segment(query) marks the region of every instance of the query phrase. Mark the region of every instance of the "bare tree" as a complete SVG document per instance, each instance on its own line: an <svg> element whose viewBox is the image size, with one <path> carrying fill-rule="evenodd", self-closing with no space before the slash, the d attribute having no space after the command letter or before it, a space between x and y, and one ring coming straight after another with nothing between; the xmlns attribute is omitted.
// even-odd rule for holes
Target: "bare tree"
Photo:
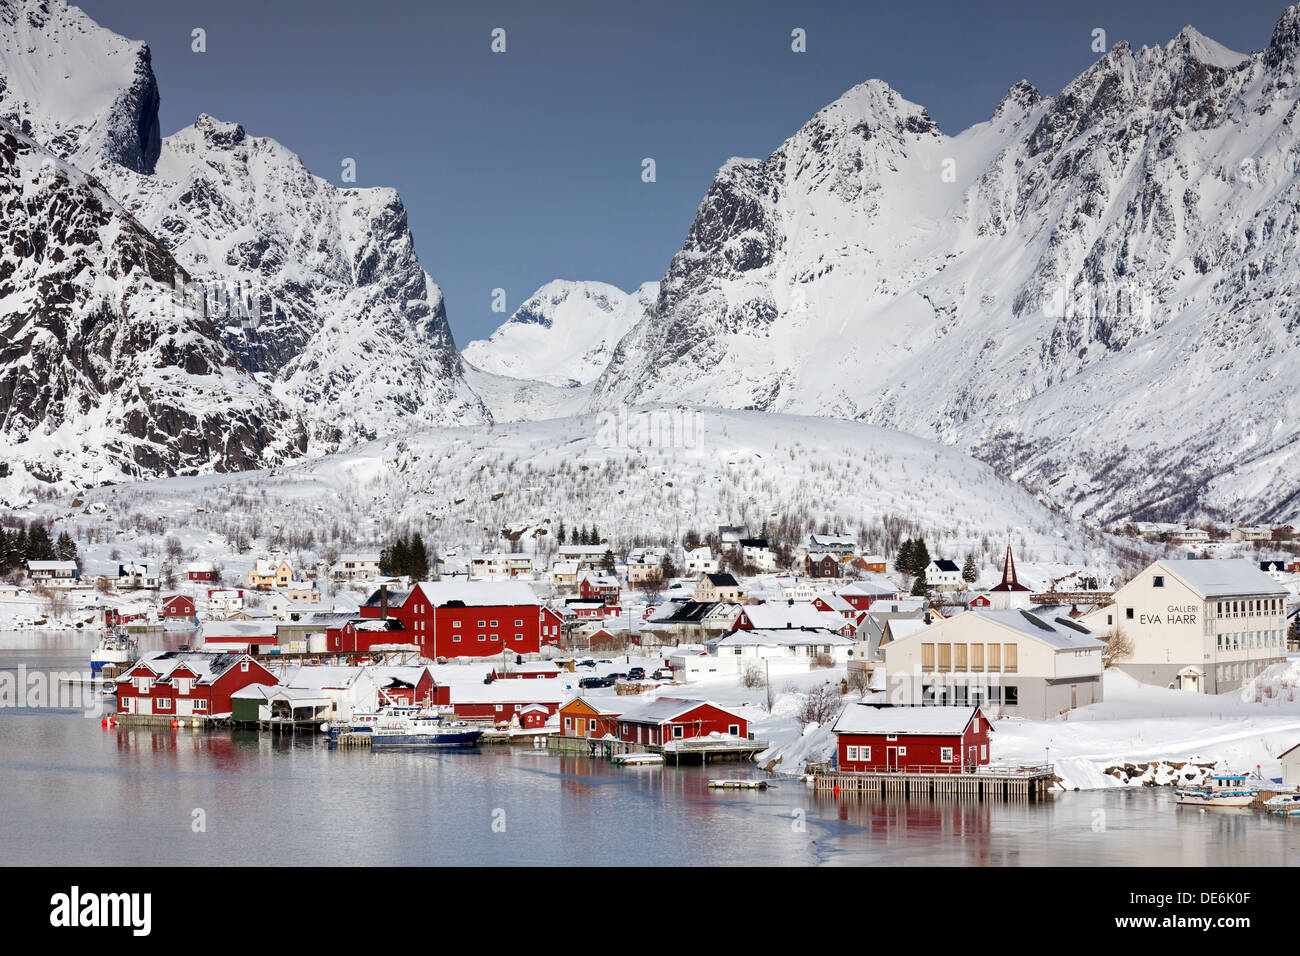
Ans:
<svg viewBox="0 0 1300 956"><path fill-rule="evenodd" d="M843 705L841 696L836 688L829 684L825 684L804 695L796 715L797 719L803 724L816 723L824 726L838 715Z"/></svg>
<svg viewBox="0 0 1300 956"><path fill-rule="evenodd" d="M1105 668L1109 668L1131 657L1134 652L1134 646L1131 638L1117 625L1105 642Z"/></svg>
<svg viewBox="0 0 1300 956"><path fill-rule="evenodd" d="M868 673L865 669L855 668L850 668L847 675L847 684L850 691L857 692L859 699L863 699L870 690L870 681Z"/></svg>

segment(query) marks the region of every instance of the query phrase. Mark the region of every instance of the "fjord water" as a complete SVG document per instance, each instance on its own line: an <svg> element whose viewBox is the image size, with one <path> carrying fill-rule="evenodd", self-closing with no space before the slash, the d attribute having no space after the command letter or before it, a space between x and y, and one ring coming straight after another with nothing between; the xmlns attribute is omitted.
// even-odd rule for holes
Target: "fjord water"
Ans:
<svg viewBox="0 0 1300 956"><path fill-rule="evenodd" d="M709 777L760 776L751 766L621 768L602 761L515 748L413 753L331 752L320 735L270 736L247 731L153 728L107 729L78 709L4 707L0 720L0 865L383 865L387 864L536 865L871 865L1281 865L1300 858L1300 821L1279 820L1254 811L1208 811L1172 806L1172 792L1161 788L1062 794L1038 803L946 799L902 800L813 793L797 781L781 779L768 791L709 791ZM94 635L62 633L0 636L0 671L85 669ZM156 647L185 640L180 635L143 641Z"/></svg>

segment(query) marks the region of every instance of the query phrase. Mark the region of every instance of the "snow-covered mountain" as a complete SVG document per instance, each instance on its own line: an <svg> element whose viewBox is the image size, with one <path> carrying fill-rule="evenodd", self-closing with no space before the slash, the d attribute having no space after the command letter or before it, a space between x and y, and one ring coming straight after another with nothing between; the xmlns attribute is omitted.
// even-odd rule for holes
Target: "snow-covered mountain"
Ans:
<svg viewBox="0 0 1300 956"><path fill-rule="evenodd" d="M88 170L108 161L145 174L153 169L161 147L158 117L159 94L147 46L102 29L79 9L59 0L0 0L0 117L75 166Z"/></svg>
<svg viewBox="0 0 1300 956"><path fill-rule="evenodd" d="M480 369L493 374L563 386L585 385L593 381L606 369L617 343L642 317L658 293L658 283L645 283L630 294L604 282L553 280L538 290L486 340L471 341L464 350L465 359Z"/></svg>
<svg viewBox="0 0 1300 956"><path fill-rule="evenodd" d="M160 140L158 128L158 91L146 45L123 39L59 0L0 0L0 112L58 155L95 176L173 255L190 276L227 345L283 402L348 443L420 425L487 422L491 415L467 386L446 316L441 291L419 263L400 198L391 188L341 189L308 172L299 157L271 138L248 136L241 126L201 115L193 126Z"/></svg>
<svg viewBox="0 0 1300 956"><path fill-rule="evenodd" d="M62 161L7 124L0 122L0 500L16 501L41 482L61 488L144 477L264 467L304 453L309 438L302 422L253 378L221 340L217 328L179 289L186 275L173 256L91 177Z"/></svg>
<svg viewBox="0 0 1300 956"><path fill-rule="evenodd" d="M1227 517L1292 517L1300 507L1300 314L1300 186L1295 175L1300 158L1300 7L1285 11L1267 48L1250 56L1237 54L1187 28L1166 46L1135 50L1120 42L1053 99L1023 83L1011 89L990 120L954 136L944 135L925 112L876 79L856 87L820 112L766 160L730 160L714 180L647 316L621 342L593 390L591 409L666 399L853 418L916 432L971 450L1052 500L1100 517L1212 514Z"/></svg>
<svg viewBox="0 0 1300 956"><path fill-rule="evenodd" d="M424 425L484 423L491 417L464 381L463 368L447 320L442 293L417 260L404 206L394 189L343 189L309 173L298 156L271 138L249 136L242 126L205 117L163 140L155 171L148 176L114 165L103 173L113 193L153 231L202 285L227 342L248 368L263 376L278 396L313 419L338 424L345 444Z"/></svg>

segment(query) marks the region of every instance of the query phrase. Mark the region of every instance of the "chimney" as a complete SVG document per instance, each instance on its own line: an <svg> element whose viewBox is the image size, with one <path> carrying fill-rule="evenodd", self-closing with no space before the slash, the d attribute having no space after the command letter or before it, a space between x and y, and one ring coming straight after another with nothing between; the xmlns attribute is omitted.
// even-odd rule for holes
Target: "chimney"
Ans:
<svg viewBox="0 0 1300 956"><path fill-rule="evenodd" d="M388 615L388 596L387 585L385 584L380 586L381 614L381 619L387 619Z"/></svg>

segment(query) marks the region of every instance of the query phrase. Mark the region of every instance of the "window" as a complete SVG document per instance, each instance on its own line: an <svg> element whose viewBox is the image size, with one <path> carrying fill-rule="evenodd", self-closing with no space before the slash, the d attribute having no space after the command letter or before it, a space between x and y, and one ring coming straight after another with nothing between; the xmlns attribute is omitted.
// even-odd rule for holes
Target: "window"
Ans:
<svg viewBox="0 0 1300 956"><path fill-rule="evenodd" d="M523 622L524 623L522 619L515 621L515 626L523 626Z"/></svg>
<svg viewBox="0 0 1300 956"><path fill-rule="evenodd" d="M156 703L159 710L171 709L171 698L158 698Z"/></svg>
<svg viewBox="0 0 1300 956"><path fill-rule="evenodd" d="M493 627L497 627L498 625L498 621L496 620L492 620L491 622L491 626Z"/></svg>
<svg viewBox="0 0 1300 956"><path fill-rule="evenodd" d="M937 670L940 672L948 672L951 668L951 655L952 645L948 644L942 644L938 646L938 665Z"/></svg>
<svg viewBox="0 0 1300 956"><path fill-rule="evenodd" d="M901 757L906 756L907 752L907 748L904 746L900 746L898 749L898 755Z"/></svg>
<svg viewBox="0 0 1300 956"><path fill-rule="evenodd" d="M1004 671L1008 673L1014 673L1017 669L1018 646L1015 644L1005 644L1003 647Z"/></svg>
<svg viewBox="0 0 1300 956"><path fill-rule="evenodd" d="M452 638L453 642L461 642L461 635L455 634Z"/></svg>
<svg viewBox="0 0 1300 956"><path fill-rule="evenodd" d="M523 639L523 634L521 633L516 633L513 638L517 641L519 641Z"/></svg>
<svg viewBox="0 0 1300 956"><path fill-rule="evenodd" d="M850 744L846 749L846 761L858 761L858 747Z"/></svg>
<svg viewBox="0 0 1300 956"><path fill-rule="evenodd" d="M887 735L887 741L896 741L897 739L897 735Z"/></svg>
<svg viewBox="0 0 1300 956"><path fill-rule="evenodd" d="M1000 704L1002 699L1002 688L998 685L989 686L988 693L988 699L991 704Z"/></svg>
<svg viewBox="0 0 1300 956"><path fill-rule="evenodd" d="M974 644L970 646L970 670L974 672L982 672L984 668L984 645L980 644Z"/></svg>
<svg viewBox="0 0 1300 956"><path fill-rule="evenodd" d="M954 647L954 670L959 671L965 671L967 668L967 644L956 644Z"/></svg>
<svg viewBox="0 0 1300 956"><path fill-rule="evenodd" d="M1134 609L1130 607L1126 609L1126 619L1130 620L1134 620Z"/></svg>
<svg viewBox="0 0 1300 956"><path fill-rule="evenodd" d="M500 640L499 639L499 635L495 633L491 634L491 640L495 642Z"/></svg>
<svg viewBox="0 0 1300 956"><path fill-rule="evenodd" d="M940 758L942 763L951 763L953 759L953 748L949 747L942 747Z"/></svg>
<svg viewBox="0 0 1300 956"><path fill-rule="evenodd" d="M674 725L672 729L673 729L673 738L682 738L684 733L683 728L679 725Z"/></svg>
<svg viewBox="0 0 1300 956"><path fill-rule="evenodd" d="M566 717L564 720L564 726L566 733L572 729L572 718Z"/></svg>
<svg viewBox="0 0 1300 956"><path fill-rule="evenodd" d="M922 644L922 667L923 671L933 671L935 667L935 645L931 643L929 644Z"/></svg>
<svg viewBox="0 0 1300 956"><path fill-rule="evenodd" d="M477 640L482 642L486 641L486 635L481 633L477 635Z"/></svg>
<svg viewBox="0 0 1300 956"><path fill-rule="evenodd" d="M865 762L871 760L871 748L868 746L861 746L859 749L859 759Z"/></svg>
<svg viewBox="0 0 1300 956"><path fill-rule="evenodd" d="M197 699L193 701L193 708L195 712L207 712L208 702L204 699Z"/></svg>
<svg viewBox="0 0 1300 956"><path fill-rule="evenodd" d="M458 628L461 626L461 622L458 620L454 620L452 623L453 628Z"/></svg>
<svg viewBox="0 0 1300 956"><path fill-rule="evenodd" d="M249 661L242 661L240 668L241 672L249 672Z"/></svg>
<svg viewBox="0 0 1300 956"><path fill-rule="evenodd" d="M485 627L486 625L486 621L482 620L478 620L478 627Z"/></svg>
<svg viewBox="0 0 1300 956"><path fill-rule="evenodd" d="M1164 576L1160 575L1153 576L1153 588L1163 588L1165 584Z"/></svg>
<svg viewBox="0 0 1300 956"><path fill-rule="evenodd" d="M728 734L732 736L740 736L740 726L737 724L728 725Z"/></svg>
<svg viewBox="0 0 1300 956"><path fill-rule="evenodd" d="M1015 685L1007 685L1004 689L1004 703L1008 706L1018 706L1018 687Z"/></svg>

